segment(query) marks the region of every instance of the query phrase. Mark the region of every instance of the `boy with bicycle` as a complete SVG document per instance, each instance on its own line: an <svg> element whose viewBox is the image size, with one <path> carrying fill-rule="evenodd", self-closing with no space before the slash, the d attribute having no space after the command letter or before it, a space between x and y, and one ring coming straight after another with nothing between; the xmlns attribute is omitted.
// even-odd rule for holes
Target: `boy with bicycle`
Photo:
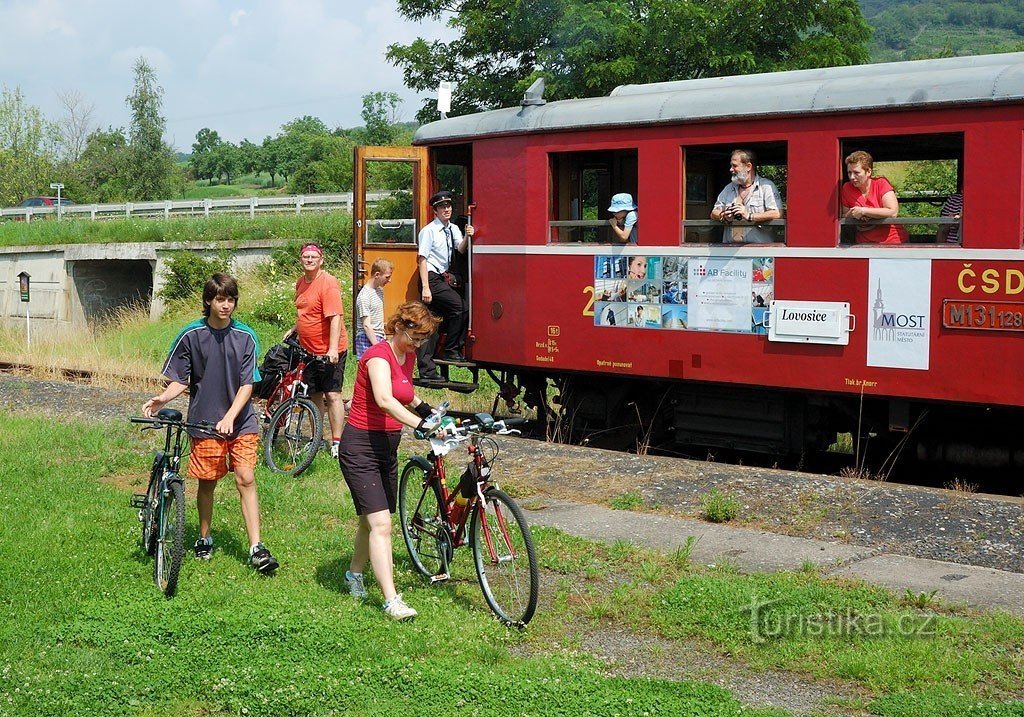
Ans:
<svg viewBox="0 0 1024 717"><path fill-rule="evenodd" d="M272 573L280 565L261 541L258 500L254 476L258 438L258 423L251 405L252 383L259 377L256 363L258 344L253 329L231 318L238 301L237 281L231 275L216 273L206 283L203 290L204 318L187 325L173 343L162 374L170 381L162 393L146 402L141 409L148 418L186 390L190 390L188 422L209 422L225 438L210 438L189 430L192 445L187 473L199 481L197 499L201 535L194 548L196 558L209 559L214 551L211 531L214 491L217 481L230 470L234 473L250 547L249 560L253 568L262 574Z"/></svg>

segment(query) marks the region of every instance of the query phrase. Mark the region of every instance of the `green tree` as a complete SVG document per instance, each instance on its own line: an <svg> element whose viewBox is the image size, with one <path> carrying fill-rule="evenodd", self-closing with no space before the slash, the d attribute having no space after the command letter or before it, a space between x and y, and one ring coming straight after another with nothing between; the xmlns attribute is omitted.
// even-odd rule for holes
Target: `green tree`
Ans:
<svg viewBox="0 0 1024 717"><path fill-rule="evenodd" d="M229 142L221 142L210 153L211 168L218 179L223 178L226 184L230 184L241 168L241 155L237 146Z"/></svg>
<svg viewBox="0 0 1024 717"><path fill-rule="evenodd" d="M132 93L125 100L131 111L131 122L129 126L127 162L125 167L128 190L132 198L144 200L162 199L169 196L175 183L175 163L173 149L162 139L167 120L161 115L163 90L157 83L154 71L145 59L140 56L134 66L134 84Z"/></svg>
<svg viewBox="0 0 1024 717"><path fill-rule="evenodd" d="M328 135L311 138L304 154L298 160L296 167L289 180L289 190L295 193L336 192L348 191L352 190L352 161L354 142L348 137Z"/></svg>
<svg viewBox="0 0 1024 717"><path fill-rule="evenodd" d="M269 173L271 180L271 186L275 185L275 177L280 172L279 143L278 139L267 136L264 139L260 147L258 170Z"/></svg>
<svg viewBox="0 0 1024 717"><path fill-rule="evenodd" d="M548 100L603 95L619 84L647 82L862 63L869 58L865 47L871 33L855 0L795 0L782 5L771 0L456 0L442 4L429 0L399 0L399 10L408 20L435 19L450 13L451 40L432 43L420 38L407 45L391 44L386 57L402 69L406 86L419 91L435 90L440 80L454 80L453 113L459 114L517 104L523 92L538 76L546 78ZM422 121L437 117L427 102L417 117Z"/></svg>
<svg viewBox="0 0 1024 717"><path fill-rule="evenodd" d="M15 204L26 196L49 192L48 184L55 180L52 175L57 156L60 134L58 126L47 119L37 107L28 104L19 87L11 89L4 86L0 93L0 206Z"/></svg>
<svg viewBox="0 0 1024 717"><path fill-rule="evenodd" d="M253 143L244 138L238 147L240 170L245 173L254 173L260 171L260 166L262 162L261 154L262 150L260 146Z"/></svg>
<svg viewBox="0 0 1024 717"><path fill-rule="evenodd" d="M362 109L361 114L365 127L362 139L366 145L393 145L398 136L400 128L398 124L400 109L402 102L397 93L393 92L373 92L362 96Z"/></svg>
<svg viewBox="0 0 1024 717"><path fill-rule="evenodd" d="M207 179L211 180L217 176L213 166L212 155L214 151L223 141L217 132L208 128L203 128L196 134L196 140L192 145L192 153L188 163L196 179Z"/></svg>
<svg viewBox="0 0 1024 717"><path fill-rule="evenodd" d="M123 201L129 198L128 188L125 182L128 144L123 129L108 127L108 130L96 130L88 138L78 165L80 169L82 188L80 192L71 195L81 202L112 202Z"/></svg>

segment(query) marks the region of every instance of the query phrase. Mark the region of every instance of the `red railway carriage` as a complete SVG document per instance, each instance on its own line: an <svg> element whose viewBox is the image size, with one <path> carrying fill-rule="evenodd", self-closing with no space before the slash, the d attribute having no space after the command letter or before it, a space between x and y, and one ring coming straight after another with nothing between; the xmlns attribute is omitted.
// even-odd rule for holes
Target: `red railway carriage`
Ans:
<svg viewBox="0 0 1024 717"><path fill-rule="evenodd" d="M441 187L457 192L457 214L471 214L476 230L470 257L468 356L499 379L509 395L522 389L528 402L547 412L546 386L558 386L560 418L583 430L650 435L682 445L721 446L783 455L822 449L844 431L875 437L872 444L884 452L909 435L905 456L987 465L1021 465L1024 455L1017 436L1024 396L1016 367L1024 364L1024 180L1024 53L717 78L619 87L607 97L544 103L539 86L526 95L522 106L442 120L420 128L412 148L361 148L357 153L357 193L363 193L396 162L410 162L406 205L370 208L358 203L355 237L357 287L374 257L387 256L399 264L389 304L417 296L415 232L429 219L425 197ZM899 188L899 217L869 220L843 218L844 158L858 150L871 154L873 182L885 176ZM775 191L781 218L724 224L709 217L731 179L730 156L739 148L749 153L765 196ZM619 242L609 230L609 201L617 193L629 193L638 205L637 244ZM879 224L898 224L905 239L899 244L866 243L867 230Z"/></svg>

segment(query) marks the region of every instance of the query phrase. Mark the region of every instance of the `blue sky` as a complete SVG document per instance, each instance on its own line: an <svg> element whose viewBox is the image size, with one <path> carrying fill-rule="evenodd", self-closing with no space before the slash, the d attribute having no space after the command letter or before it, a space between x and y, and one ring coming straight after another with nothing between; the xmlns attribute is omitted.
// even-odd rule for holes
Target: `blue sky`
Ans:
<svg viewBox="0 0 1024 717"><path fill-rule="evenodd" d="M411 23L398 15L394 0L338 1L293 0L289 2L265 0L162 0L158 2L78 0L0 0L0 84L21 89L27 100L56 122L65 113L58 94L73 90L94 106L93 120L97 126L126 126L130 117L124 101L132 89L132 65L140 54L150 62L164 91L163 106L167 124L166 138L177 150L189 152L197 130L208 126L233 143L247 138L258 143L266 136L276 134L283 123L306 114L320 117L329 127L360 125L361 96L372 91L396 91L403 98L402 119L412 120L422 97L403 87L401 72L386 61L384 51L393 42L407 43L419 35L434 40L447 34L441 22Z"/></svg>

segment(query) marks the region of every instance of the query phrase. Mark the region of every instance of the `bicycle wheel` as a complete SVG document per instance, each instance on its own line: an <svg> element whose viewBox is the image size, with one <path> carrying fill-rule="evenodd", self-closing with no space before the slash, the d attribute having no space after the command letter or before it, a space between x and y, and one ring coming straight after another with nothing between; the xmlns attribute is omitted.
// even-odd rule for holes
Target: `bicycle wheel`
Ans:
<svg viewBox="0 0 1024 717"><path fill-rule="evenodd" d="M145 499L145 504L140 511L140 519L142 526L141 546L147 555L152 556L156 548L158 525L159 490L163 469L162 461L154 462Z"/></svg>
<svg viewBox="0 0 1024 717"><path fill-rule="evenodd" d="M185 502L183 484L179 477L166 482L166 490L160 502L159 515L159 528L156 543L156 559L154 565L154 576L157 587L168 597L172 597L175 592L184 554L185 510Z"/></svg>
<svg viewBox="0 0 1024 717"><path fill-rule="evenodd" d="M531 533L521 508L504 492L492 487L485 492L486 506L477 503L471 521L470 540L479 582L488 605L504 624L524 627L534 615L538 598L538 565Z"/></svg>
<svg viewBox="0 0 1024 717"><path fill-rule="evenodd" d="M442 516L443 497L440 486L435 482L423 484L427 471L425 465L413 460L406 464L399 480L398 509L403 537L414 567L424 578L447 574L453 550L447 526Z"/></svg>
<svg viewBox="0 0 1024 717"><path fill-rule="evenodd" d="M323 417L321 411L306 397L296 397L282 402L272 414L264 438L264 455L267 466L274 472L296 476L302 473L313 461L322 443Z"/></svg>

